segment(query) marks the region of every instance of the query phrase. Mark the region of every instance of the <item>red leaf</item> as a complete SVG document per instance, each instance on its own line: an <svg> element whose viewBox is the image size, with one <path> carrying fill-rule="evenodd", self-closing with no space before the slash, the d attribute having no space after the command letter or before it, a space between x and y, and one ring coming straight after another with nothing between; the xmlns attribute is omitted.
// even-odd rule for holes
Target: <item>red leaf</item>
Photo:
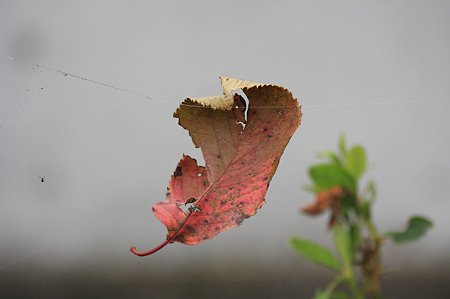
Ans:
<svg viewBox="0 0 450 299"><path fill-rule="evenodd" d="M196 161L188 156L184 155L171 178L165 202L156 203L153 207L154 214L168 229L167 239L159 246L147 252L138 252L133 246L130 251L141 256L153 253L172 242L194 245L204 240L213 238L216 234L237 226L245 219L255 214L257 209L263 205L266 192L284 149L300 123L301 111L297 101L287 89L273 85L266 85L230 78L221 78L225 96L220 96L185 100L174 114L182 127L188 130L196 147L201 148L206 164L206 168L197 165ZM247 117L245 121L245 100L231 91L241 88L249 100Z"/></svg>

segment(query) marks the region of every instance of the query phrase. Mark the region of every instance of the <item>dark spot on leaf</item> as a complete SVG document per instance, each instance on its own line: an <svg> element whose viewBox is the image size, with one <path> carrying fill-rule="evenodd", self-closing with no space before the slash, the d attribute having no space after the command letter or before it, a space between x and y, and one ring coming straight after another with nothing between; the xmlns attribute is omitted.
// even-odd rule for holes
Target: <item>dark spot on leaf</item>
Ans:
<svg viewBox="0 0 450 299"><path fill-rule="evenodd" d="M197 200L194 198L190 198L185 202L186 204L193 203Z"/></svg>
<svg viewBox="0 0 450 299"><path fill-rule="evenodd" d="M240 160L240 164L243 165L245 164L245 161L242 160L241 162Z"/></svg>
<svg viewBox="0 0 450 299"><path fill-rule="evenodd" d="M220 227L217 226L213 229L215 229L215 231L220 231Z"/></svg>
<svg viewBox="0 0 450 299"><path fill-rule="evenodd" d="M268 137L271 138L273 136L269 134L268 133Z"/></svg>
<svg viewBox="0 0 450 299"><path fill-rule="evenodd" d="M244 221L244 219L248 218L245 214L241 214L235 218L235 222L239 225Z"/></svg>
<svg viewBox="0 0 450 299"><path fill-rule="evenodd" d="M245 204L243 202L239 202L236 206L236 208L243 208Z"/></svg>
<svg viewBox="0 0 450 299"><path fill-rule="evenodd" d="M187 231L192 234L197 232L196 228L195 228L191 226L187 226L185 227L186 231Z"/></svg>
<svg viewBox="0 0 450 299"><path fill-rule="evenodd" d="M219 158L220 160L221 156L220 153L219 155L218 153L217 158Z"/></svg>
<svg viewBox="0 0 450 299"><path fill-rule="evenodd" d="M269 128L266 128L262 129L266 132L268 129Z"/></svg>
<svg viewBox="0 0 450 299"><path fill-rule="evenodd" d="M169 243L174 243L175 241L180 242L184 242L185 238L185 236L181 234L177 235L173 241Z"/></svg>
<svg viewBox="0 0 450 299"><path fill-rule="evenodd" d="M207 219L203 219L205 220L202 220L203 224L209 224L209 221Z"/></svg>
<svg viewBox="0 0 450 299"><path fill-rule="evenodd" d="M175 170L173 175L175 176L173 177L177 177L182 176L182 168L179 166L177 166L176 170Z"/></svg>
<svg viewBox="0 0 450 299"><path fill-rule="evenodd" d="M171 194L170 192L167 192L166 195L167 199Z"/></svg>
<svg viewBox="0 0 450 299"><path fill-rule="evenodd" d="M264 180L268 180L268 179L267 175L264 179Z"/></svg>

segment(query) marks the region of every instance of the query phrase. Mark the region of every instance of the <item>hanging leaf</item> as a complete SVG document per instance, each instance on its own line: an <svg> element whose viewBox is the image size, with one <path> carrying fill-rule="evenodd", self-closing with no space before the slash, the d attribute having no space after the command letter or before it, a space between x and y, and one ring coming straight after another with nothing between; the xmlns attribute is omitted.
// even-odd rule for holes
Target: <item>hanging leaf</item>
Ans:
<svg viewBox="0 0 450 299"><path fill-rule="evenodd" d="M390 238L396 243L400 244L416 240L423 236L433 225L431 221L423 217L419 216L414 216L409 219L407 227L404 231L400 232L389 232L384 235Z"/></svg>
<svg viewBox="0 0 450 299"><path fill-rule="evenodd" d="M153 205L153 213L169 229L166 241L150 251L140 253L133 246L130 251L141 256L153 253L170 243L177 242L190 245L194 245L211 238L221 232L240 225L244 219L254 215L264 203L264 198L271 180L275 172L282 154L293 133L300 124L301 110L297 101L287 89L273 85L260 84L232 78L221 78L224 96L186 99L173 115L179 119L179 124L189 132L195 146L200 148L206 163L205 167L198 166L195 160L184 155L171 178L165 201ZM244 99L232 91L241 89L248 98L248 108Z"/></svg>

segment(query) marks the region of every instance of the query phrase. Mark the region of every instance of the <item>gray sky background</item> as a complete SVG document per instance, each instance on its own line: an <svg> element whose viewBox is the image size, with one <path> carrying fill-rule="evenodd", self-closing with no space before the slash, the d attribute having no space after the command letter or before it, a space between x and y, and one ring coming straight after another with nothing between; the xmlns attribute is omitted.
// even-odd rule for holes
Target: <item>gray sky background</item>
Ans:
<svg viewBox="0 0 450 299"><path fill-rule="evenodd" d="M297 235L330 244L325 227L326 217L311 219L299 214L298 209L314 198L301 188L307 181L306 168L314 162L317 150L335 148L339 133L346 132L349 143L362 143L366 148L372 165L367 177L376 179L379 193L374 212L381 231L401 228L411 214L423 214L435 221L435 226L425 238L414 244L398 248L388 243L384 254L390 270L449 262L450 195L448 189L450 178L450 134L447 115L450 107L450 1L135 1L2 1L0 5L0 52L150 96L153 101L28 65L19 64L0 57L0 263L0 276L25 266L29 271L39 273L41 265L64 268L106 262L103 266L118 270L119 265L178 269L190 261L206 261L197 267L214 267L224 261L241 258L250 264L268 262L280 271L294 267L301 271L305 264L287 245L288 238ZM200 152L194 148L187 131L178 126L171 114L183 98L220 95L220 74L258 82L275 83L290 89L304 107L302 124L289 144L268 192L266 205L241 226L194 247L172 244L154 256L141 260L127 251L131 245L147 250L164 240L167 229L152 216L150 206L163 198L169 177L184 152L202 161ZM45 183L40 183L39 176L45 176Z"/></svg>

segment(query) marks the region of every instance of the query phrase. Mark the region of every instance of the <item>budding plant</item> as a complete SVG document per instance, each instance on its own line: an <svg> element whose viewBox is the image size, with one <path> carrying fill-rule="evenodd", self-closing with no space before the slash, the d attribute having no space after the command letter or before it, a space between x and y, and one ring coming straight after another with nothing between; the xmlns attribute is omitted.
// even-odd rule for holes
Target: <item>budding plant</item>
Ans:
<svg viewBox="0 0 450 299"><path fill-rule="evenodd" d="M383 273L381 258L381 247L386 239L390 239L395 243L400 244L415 240L423 236L432 225L431 221L421 216L414 216L410 218L405 231L380 233L373 222L372 209L376 195L376 190L374 181L369 181L364 188L360 188L360 180L367 168L365 149L359 145L347 148L344 136L340 136L338 153L327 151L321 152L319 157L326 161L309 167L309 174L312 184L305 188L316 195L315 202L303 208L302 212L309 215L317 215L327 210L331 213L328 224L334 238L337 256L331 251L319 244L297 237L291 239L290 244L299 254L315 263L330 269L336 274L333 280L323 289L317 290L314 299L358 299L367 298L378 299L382 298L382 292L380 286L380 279Z"/></svg>

